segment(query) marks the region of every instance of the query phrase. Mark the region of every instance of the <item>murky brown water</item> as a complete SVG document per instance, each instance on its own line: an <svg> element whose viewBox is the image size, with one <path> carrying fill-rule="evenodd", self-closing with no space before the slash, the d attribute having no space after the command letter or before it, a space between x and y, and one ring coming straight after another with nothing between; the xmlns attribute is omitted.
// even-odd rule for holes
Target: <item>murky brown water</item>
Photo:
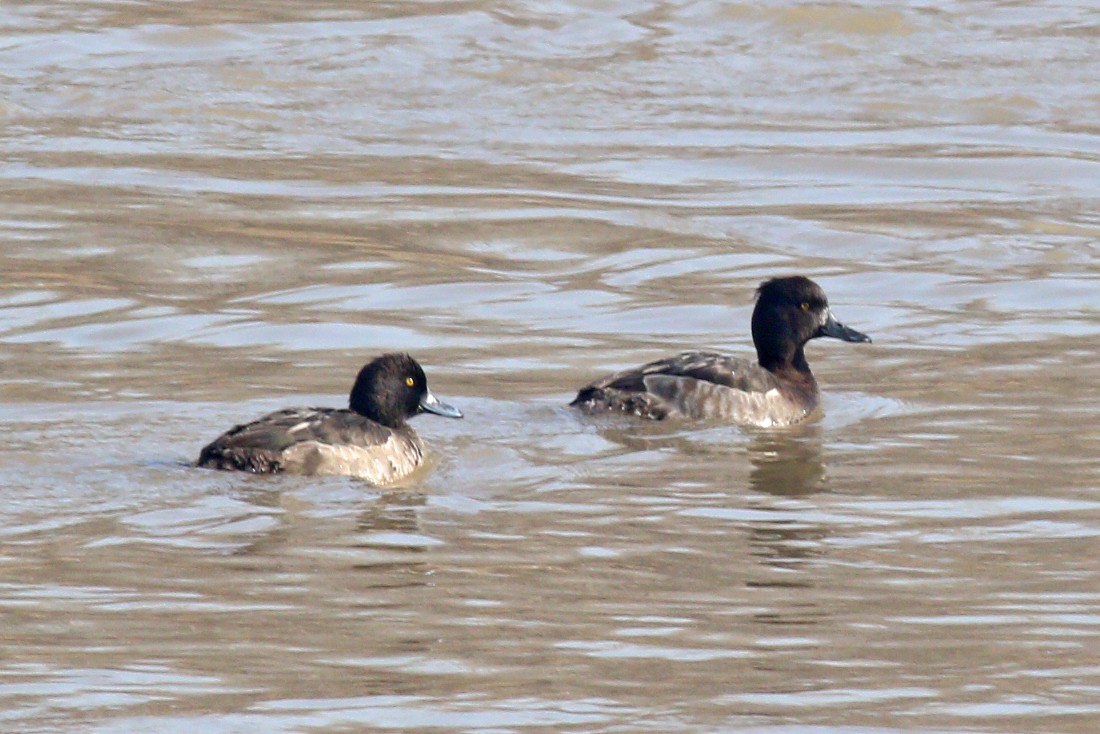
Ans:
<svg viewBox="0 0 1100 734"><path fill-rule="evenodd" d="M9 2L0 6L0 413L6 443L0 459L0 730L14 732L275 732L401 730L485 732L1095 732L1100 726L1100 438L1095 421L1100 400L1100 193L1100 25L1091 1L857 4L350 2ZM800 272L820 280L842 320L876 337L873 345L813 343L809 355L826 393L824 419L799 429L772 432L582 419L562 407L577 386L605 371L696 346L747 353L751 291L764 276ZM286 404L341 404L356 370L371 354L409 349L426 365L435 391L467 412L463 422L418 418L433 464L399 487L381 492L351 480L231 475L186 468L204 443L234 422Z"/></svg>

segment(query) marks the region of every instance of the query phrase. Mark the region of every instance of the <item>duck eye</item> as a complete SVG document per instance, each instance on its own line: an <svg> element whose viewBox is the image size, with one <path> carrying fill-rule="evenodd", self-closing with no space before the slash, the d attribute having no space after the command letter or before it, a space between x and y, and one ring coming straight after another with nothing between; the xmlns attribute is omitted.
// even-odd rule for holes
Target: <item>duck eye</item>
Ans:
<svg viewBox="0 0 1100 734"><path fill-rule="evenodd" d="M811 304L808 302L802 302L800 305L801 310L807 312L811 309Z"/></svg>
<svg viewBox="0 0 1100 734"><path fill-rule="evenodd" d="M405 381L406 386L412 387L415 385L415 381L413 377L407 377Z"/></svg>

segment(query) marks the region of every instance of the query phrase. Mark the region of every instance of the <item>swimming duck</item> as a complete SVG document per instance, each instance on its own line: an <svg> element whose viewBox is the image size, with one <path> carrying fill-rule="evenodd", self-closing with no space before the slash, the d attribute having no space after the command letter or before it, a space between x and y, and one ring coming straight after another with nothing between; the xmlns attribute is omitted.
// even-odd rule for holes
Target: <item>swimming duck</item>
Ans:
<svg viewBox="0 0 1100 734"><path fill-rule="evenodd" d="M202 449L196 466L216 469L241 470L256 473L290 473L308 475L348 475L364 479L374 484L387 484L412 472L423 460L423 444L406 420L424 411L455 419L463 416L459 410L438 400L428 389L425 372L409 354L391 353L377 357L361 369L351 390L348 409L320 408L287 408L231 429Z"/></svg>
<svg viewBox="0 0 1100 734"><path fill-rule="evenodd" d="M804 355L804 344L817 337L830 337L849 342L871 342L870 337L842 324L832 316L824 290L804 275L769 279L759 286L751 326L758 362L709 352L688 352L605 376L580 390L571 405L589 413L617 411L657 420L674 417L721 420L740 425L767 427L790 425L806 419L819 404L819 388Z"/></svg>

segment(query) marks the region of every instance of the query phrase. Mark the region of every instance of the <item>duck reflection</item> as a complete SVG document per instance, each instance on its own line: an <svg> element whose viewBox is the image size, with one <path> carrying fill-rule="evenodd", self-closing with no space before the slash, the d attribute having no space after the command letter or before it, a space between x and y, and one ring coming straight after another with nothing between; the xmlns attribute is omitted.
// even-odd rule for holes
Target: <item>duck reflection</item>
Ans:
<svg viewBox="0 0 1100 734"><path fill-rule="evenodd" d="M357 517L356 527L359 532L367 534L388 533L416 534L420 532L419 509L427 504L427 496L421 492L395 491L383 494L368 505Z"/></svg>
<svg viewBox="0 0 1100 734"><path fill-rule="evenodd" d="M685 427L667 423L626 425L615 420L597 428L601 437L623 448L604 454L609 466L629 465L631 479L639 485L634 491L649 489L659 493L663 484L669 493L688 504L684 514L731 523L728 532L743 533L748 543L747 552L758 564L745 583L763 589L807 589L818 583L813 573L802 573L825 553L827 546L822 541L830 534L829 524L822 522L812 495L828 490L823 425L814 423L776 430L747 430L729 426ZM802 620L809 612L802 610L793 617Z"/></svg>
<svg viewBox="0 0 1100 734"><path fill-rule="evenodd" d="M822 430L820 425L803 426L799 431L759 433L754 436L747 451L752 467L749 477L751 486L755 491L782 496L805 496L822 490L825 486L825 469L822 457Z"/></svg>
<svg viewBox="0 0 1100 734"><path fill-rule="evenodd" d="M327 566L357 569L389 576L376 582L383 586L406 586L423 584L430 569L426 564L426 552L438 543L421 530L420 512L427 503L427 496L422 492L396 489L380 494L372 494L349 506L346 497L330 495L326 501L322 491L309 496L293 491L273 491L268 485L260 489L244 487L232 493L233 497L258 509L278 511L270 515L278 520L259 532L253 530L244 535L234 555L256 558L278 558L284 566L291 559L307 558L314 568ZM332 489L342 489L340 482L332 481Z"/></svg>
<svg viewBox="0 0 1100 734"><path fill-rule="evenodd" d="M597 429L601 437L626 449L628 453L673 451L686 457L687 461L676 463L675 472L685 480L696 479L712 480L715 476L715 462L721 458L741 453L732 447L744 444L750 464L749 486L756 491L773 495L793 497L812 494L824 490L826 473L823 458L823 432L820 424L804 424L791 428L748 432L733 426L717 426L701 429L693 426L686 430L666 424L626 424L620 421L611 421Z"/></svg>
<svg viewBox="0 0 1100 734"><path fill-rule="evenodd" d="M747 450L750 463L749 482L752 489L759 493L781 498L805 497L824 490L826 473L822 453L823 436L821 425L804 425L793 431L760 432L754 435ZM787 570L796 570L821 554L820 540L827 535L827 529L818 523L810 522L784 508L785 519L750 523L748 527L753 554L769 565ZM799 576L793 583L791 579L772 579L766 585L812 586L812 578Z"/></svg>
<svg viewBox="0 0 1100 734"><path fill-rule="evenodd" d="M372 502L357 515L355 530L349 544L363 554L352 566L355 570L368 572L371 586L375 588L389 588L425 586L433 568L425 554L436 542L421 532L419 511L428 503L425 493L399 490L385 493Z"/></svg>

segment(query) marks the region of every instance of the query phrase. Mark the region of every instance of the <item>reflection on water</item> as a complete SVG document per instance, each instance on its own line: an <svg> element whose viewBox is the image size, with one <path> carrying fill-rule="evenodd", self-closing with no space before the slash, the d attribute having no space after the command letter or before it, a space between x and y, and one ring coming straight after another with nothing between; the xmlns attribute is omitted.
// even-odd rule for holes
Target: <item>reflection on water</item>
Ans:
<svg viewBox="0 0 1100 734"><path fill-rule="evenodd" d="M1089 2L897 4L512 3L79 3L25 2L0 8L0 152L0 420L6 440L1 459L0 730L97 732L372 730L523 731L1027 731L1092 733L1100 716L1094 550L1100 532L1097 347L1098 143L1094 11ZM693 347L748 354L752 291L765 276L798 272L815 277L849 324L877 338L859 354L813 342L809 356L824 393L824 416L783 432L583 417L564 406L591 376ZM468 418L417 426L432 452L425 468L385 491L343 478L261 477L191 469L203 440L238 418L292 405L342 404L350 379L371 354L410 349Z"/></svg>
<svg viewBox="0 0 1100 734"><path fill-rule="evenodd" d="M799 496L813 493L822 489L825 476L825 469L822 456L822 432L819 425L813 424L799 430L800 436L783 431L763 432L754 437L750 449L752 468L750 475L750 485L755 491L790 496Z"/></svg>

